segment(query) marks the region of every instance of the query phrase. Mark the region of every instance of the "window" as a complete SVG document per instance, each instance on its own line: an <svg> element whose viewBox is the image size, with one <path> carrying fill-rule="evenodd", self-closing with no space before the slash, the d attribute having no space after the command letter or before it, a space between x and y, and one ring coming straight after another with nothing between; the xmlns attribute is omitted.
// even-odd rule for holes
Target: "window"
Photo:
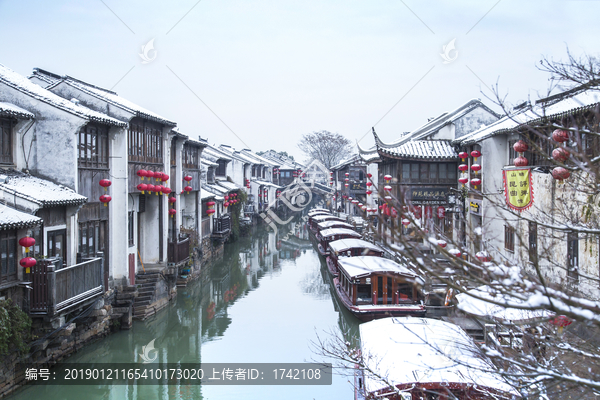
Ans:
<svg viewBox="0 0 600 400"><path fill-rule="evenodd" d="M139 123L131 122L128 132L128 149L129 161L136 161L148 163L161 163L163 155L162 138L162 133L159 125L145 120L139 120Z"/></svg>
<svg viewBox="0 0 600 400"><path fill-rule="evenodd" d="M92 258L96 257L96 253L105 251L105 243L106 221L90 221L79 224L79 247L78 251L83 258Z"/></svg>
<svg viewBox="0 0 600 400"><path fill-rule="evenodd" d="M171 142L170 157L170 164L171 166L175 166L177 163L177 153L176 148L177 150L176 142L176 138L173 138Z"/></svg>
<svg viewBox="0 0 600 400"><path fill-rule="evenodd" d="M108 165L109 157L108 129L105 125L90 124L83 127L79 133L78 140L78 163L79 167L88 168L95 168L106 169L110 166Z"/></svg>
<svg viewBox="0 0 600 400"><path fill-rule="evenodd" d="M538 263L537 236L537 223L530 220L529 225L529 261L536 267Z"/></svg>
<svg viewBox="0 0 600 400"><path fill-rule="evenodd" d="M61 257L64 265L67 262L66 257L66 229L58 229L60 230L47 231L47 257Z"/></svg>
<svg viewBox="0 0 600 400"><path fill-rule="evenodd" d="M128 212L128 241L129 247L135 246L134 245L134 234L135 230L134 221L134 213L135 212L132 211Z"/></svg>
<svg viewBox="0 0 600 400"><path fill-rule="evenodd" d="M193 169L199 169L199 165L200 157L198 148L193 146L184 145L182 157L183 157L182 164L184 168Z"/></svg>
<svg viewBox="0 0 600 400"><path fill-rule="evenodd" d="M457 175L457 165L454 163L426 163L404 162L401 167L402 179L402 183L446 183L451 184L456 183Z"/></svg>
<svg viewBox="0 0 600 400"><path fill-rule="evenodd" d="M505 239L504 237L505 245L505 249L509 251L514 252L514 228L510 226L506 225L505 226Z"/></svg>
<svg viewBox="0 0 600 400"><path fill-rule="evenodd" d="M0 118L0 163L5 164L12 164L13 161L12 156L12 128L14 124L13 119L4 118Z"/></svg>
<svg viewBox="0 0 600 400"><path fill-rule="evenodd" d="M1 264L0 273L0 282L5 282L17 280L17 245L16 230L0 231L0 260Z"/></svg>
<svg viewBox="0 0 600 400"><path fill-rule="evenodd" d="M222 177L226 176L226 171L227 161L225 160L217 160L218 166L216 170L216 176L222 176ZM264 176L264 170L263 172L263 178Z"/></svg>
<svg viewBox="0 0 600 400"><path fill-rule="evenodd" d="M577 232L572 232L567 234L567 269L568 277L576 281L579 279L578 270L578 265L579 247L578 243L579 241Z"/></svg>

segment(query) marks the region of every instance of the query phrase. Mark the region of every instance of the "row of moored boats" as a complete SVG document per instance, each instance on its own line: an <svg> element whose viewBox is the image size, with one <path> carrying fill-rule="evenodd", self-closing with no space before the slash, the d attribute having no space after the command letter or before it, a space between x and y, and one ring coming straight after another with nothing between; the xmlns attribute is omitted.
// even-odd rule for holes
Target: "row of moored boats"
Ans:
<svg viewBox="0 0 600 400"><path fill-rule="evenodd" d="M469 336L458 326L439 320L425 317L427 310L422 289L425 280L414 270L385 257L385 250L379 246L363 239L353 226L326 209L316 208L308 212L308 224L318 252L325 260L339 302L361 321L371 321L360 325L361 352L363 363L355 375L355 399L385 398L391 400L421 399L425 400L458 399L505 399L520 398L519 394L502 377Z"/></svg>

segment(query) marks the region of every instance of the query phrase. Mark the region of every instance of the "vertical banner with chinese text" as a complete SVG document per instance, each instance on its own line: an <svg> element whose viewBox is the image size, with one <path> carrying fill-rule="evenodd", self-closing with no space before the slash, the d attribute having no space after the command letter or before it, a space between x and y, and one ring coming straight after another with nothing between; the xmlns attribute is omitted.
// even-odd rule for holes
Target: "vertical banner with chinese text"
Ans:
<svg viewBox="0 0 600 400"><path fill-rule="evenodd" d="M533 203L533 189L530 169L510 169L508 170L503 170L503 175L504 189L507 205L514 210L521 211L530 207Z"/></svg>

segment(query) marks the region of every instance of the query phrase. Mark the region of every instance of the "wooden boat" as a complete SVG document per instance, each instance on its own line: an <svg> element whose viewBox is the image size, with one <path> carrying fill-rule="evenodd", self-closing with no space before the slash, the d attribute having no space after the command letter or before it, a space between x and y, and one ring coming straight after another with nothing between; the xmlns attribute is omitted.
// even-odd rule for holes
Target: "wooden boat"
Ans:
<svg viewBox="0 0 600 400"><path fill-rule="evenodd" d="M309 228L314 235L318 232L317 225L317 224L326 221L331 221L346 222L341 218L330 214L328 215L317 215L313 217L310 217L308 221L309 223Z"/></svg>
<svg viewBox="0 0 600 400"><path fill-rule="evenodd" d="M331 228L319 231L316 236L317 244L317 250L323 257L329 254L328 244L333 241L342 239L353 238L361 238L361 235L355 231L351 229L343 228Z"/></svg>
<svg viewBox="0 0 600 400"><path fill-rule="evenodd" d="M357 367L355 375L355 400L366 399L412 400L447 399L473 400L492 399L517 399L522 397L499 375L498 370L461 328L453 324L435 319L401 317L403 318L385 318L359 325L361 363Z"/></svg>
<svg viewBox="0 0 600 400"><path fill-rule="evenodd" d="M385 251L380 247L374 244L364 240L351 238L352 239L342 239L330 242L329 245L329 255L326 261L329 272L334 276L338 276L338 268L337 263L340 258L359 256L373 256L382 257Z"/></svg>
<svg viewBox="0 0 600 400"><path fill-rule="evenodd" d="M363 256L350 257L340 258L337 263L339 274L334 279L334 286L341 303L353 313L360 321L368 321L380 318L396 316L425 316L426 308L423 302L424 298L421 288L424 282L420 276L405 266L383 257Z"/></svg>
<svg viewBox="0 0 600 400"><path fill-rule="evenodd" d="M354 228L354 226L348 223L343 221L334 220L331 220L327 221L319 222L316 227L317 227L317 232L318 232L324 229L337 228L355 229Z"/></svg>

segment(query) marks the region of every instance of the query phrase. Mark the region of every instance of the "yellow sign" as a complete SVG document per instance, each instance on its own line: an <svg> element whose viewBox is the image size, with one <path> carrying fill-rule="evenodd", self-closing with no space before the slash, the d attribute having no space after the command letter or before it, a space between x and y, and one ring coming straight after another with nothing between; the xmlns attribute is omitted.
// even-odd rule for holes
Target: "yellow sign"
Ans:
<svg viewBox="0 0 600 400"><path fill-rule="evenodd" d="M533 203L533 192L530 169L512 169L510 170L503 170L504 186L506 201L509 207L515 210L521 211L530 207Z"/></svg>

